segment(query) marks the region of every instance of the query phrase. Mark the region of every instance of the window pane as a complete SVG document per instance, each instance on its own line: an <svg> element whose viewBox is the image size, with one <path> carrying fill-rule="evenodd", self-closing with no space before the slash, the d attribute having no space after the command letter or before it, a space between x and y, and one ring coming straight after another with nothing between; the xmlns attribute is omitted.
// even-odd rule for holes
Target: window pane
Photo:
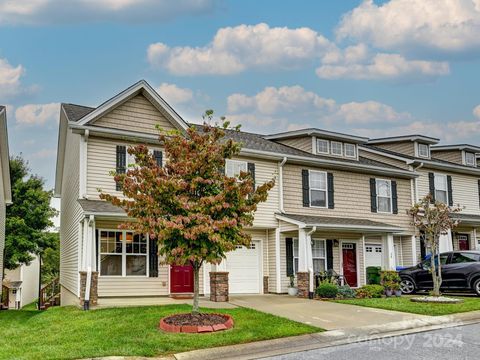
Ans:
<svg viewBox="0 0 480 360"><path fill-rule="evenodd" d="M475 164L475 155L473 153L467 152L465 154L466 164L472 166L476 165Z"/></svg>
<svg viewBox="0 0 480 360"><path fill-rule="evenodd" d="M442 203L447 203L447 193L446 191L436 190L435 193L435 200Z"/></svg>
<svg viewBox="0 0 480 360"><path fill-rule="evenodd" d="M247 170L247 163L243 161L227 160L226 161L226 175L230 177L234 177L240 175L240 172L246 172Z"/></svg>
<svg viewBox="0 0 480 360"><path fill-rule="evenodd" d="M325 260L323 259L313 259L313 267L314 273L317 273L325 271Z"/></svg>
<svg viewBox="0 0 480 360"><path fill-rule="evenodd" d="M312 257L315 258L324 258L325 256L325 244L323 240L312 240Z"/></svg>
<svg viewBox="0 0 480 360"><path fill-rule="evenodd" d="M298 257L298 239L293 239L293 255L294 257Z"/></svg>
<svg viewBox="0 0 480 360"><path fill-rule="evenodd" d="M377 198L378 202L378 211L381 212L391 212L391 203L390 198L380 197Z"/></svg>
<svg viewBox="0 0 480 360"><path fill-rule="evenodd" d="M310 202L311 206L325 207L326 205L326 191L318 190L311 190L310 193L310 198L311 196Z"/></svg>
<svg viewBox="0 0 480 360"><path fill-rule="evenodd" d="M419 144L418 147L419 152L419 156L424 157L428 157L429 153L428 155L429 150L428 145L424 144Z"/></svg>
<svg viewBox="0 0 480 360"><path fill-rule="evenodd" d="M328 154L329 153L328 142L327 140L317 139L317 152L320 153L324 153Z"/></svg>
<svg viewBox="0 0 480 360"><path fill-rule="evenodd" d="M447 189L447 183L446 176L442 175L435 175L434 180L435 178L434 184L435 182L435 189L439 190L443 190L446 191Z"/></svg>
<svg viewBox="0 0 480 360"><path fill-rule="evenodd" d="M129 275L136 276L145 276L146 274L146 256L142 255L127 255L126 260L126 275L129 276Z"/></svg>
<svg viewBox="0 0 480 360"><path fill-rule="evenodd" d="M345 156L350 157L356 157L356 150L355 145L346 143L345 146Z"/></svg>
<svg viewBox="0 0 480 360"><path fill-rule="evenodd" d="M297 273L298 271L298 258L295 258L294 261L294 272Z"/></svg>
<svg viewBox="0 0 480 360"><path fill-rule="evenodd" d="M101 255L101 265L100 267L101 271L101 275L112 276L121 276L122 274L122 256L120 255Z"/></svg>
<svg viewBox="0 0 480 360"><path fill-rule="evenodd" d="M335 155L342 155L342 143L340 142L333 142L332 140L331 145L331 153Z"/></svg>
<svg viewBox="0 0 480 360"><path fill-rule="evenodd" d="M311 171L309 175L310 179L310 188L317 189L326 190L326 174L322 172L315 172Z"/></svg>
<svg viewBox="0 0 480 360"><path fill-rule="evenodd" d="M379 196L386 197L390 197L391 193L390 184L390 182L385 180L377 180L376 185L377 183L377 195Z"/></svg>

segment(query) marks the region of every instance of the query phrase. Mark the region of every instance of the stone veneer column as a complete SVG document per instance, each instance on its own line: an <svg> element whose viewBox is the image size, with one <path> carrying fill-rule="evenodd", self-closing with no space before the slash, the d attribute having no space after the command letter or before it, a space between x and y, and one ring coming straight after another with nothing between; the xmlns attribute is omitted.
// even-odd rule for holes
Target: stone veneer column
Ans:
<svg viewBox="0 0 480 360"><path fill-rule="evenodd" d="M210 272L210 300L216 302L229 302L229 293L228 272Z"/></svg>
<svg viewBox="0 0 480 360"><path fill-rule="evenodd" d="M298 297L307 298L308 298L309 294L309 273L307 272L297 272L297 279Z"/></svg>
<svg viewBox="0 0 480 360"><path fill-rule="evenodd" d="M91 275L90 299L90 306L94 306L97 305L98 301L98 272L92 272ZM80 306L84 307L85 294L86 286L87 272L81 270L80 275Z"/></svg>

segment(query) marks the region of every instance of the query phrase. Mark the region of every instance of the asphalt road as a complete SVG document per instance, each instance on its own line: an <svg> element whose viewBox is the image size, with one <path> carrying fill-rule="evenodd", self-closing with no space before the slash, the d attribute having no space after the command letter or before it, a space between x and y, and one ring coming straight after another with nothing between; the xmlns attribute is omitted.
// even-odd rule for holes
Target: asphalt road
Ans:
<svg viewBox="0 0 480 360"><path fill-rule="evenodd" d="M390 360L403 359L428 359L443 360L480 359L480 324L475 324L439 330L389 338L373 340L364 342L290 354L269 358L277 360L318 360L325 359L334 360L338 359L353 360L364 360L386 359Z"/></svg>

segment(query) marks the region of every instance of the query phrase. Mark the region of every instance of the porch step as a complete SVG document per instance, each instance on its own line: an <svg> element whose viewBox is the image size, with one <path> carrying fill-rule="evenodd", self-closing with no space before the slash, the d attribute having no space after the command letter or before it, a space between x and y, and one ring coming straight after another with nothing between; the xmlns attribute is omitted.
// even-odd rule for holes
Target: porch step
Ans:
<svg viewBox="0 0 480 360"><path fill-rule="evenodd" d="M194 294L192 293L174 293L170 294L170 297L174 299L180 299L178 300L185 299L193 299Z"/></svg>

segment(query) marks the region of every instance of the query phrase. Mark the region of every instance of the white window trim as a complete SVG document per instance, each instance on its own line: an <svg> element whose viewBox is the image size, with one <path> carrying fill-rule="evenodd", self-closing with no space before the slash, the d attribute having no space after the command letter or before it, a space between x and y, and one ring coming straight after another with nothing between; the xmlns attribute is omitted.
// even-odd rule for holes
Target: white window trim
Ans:
<svg viewBox="0 0 480 360"><path fill-rule="evenodd" d="M352 158L356 159L357 157L357 146L354 144L348 143L344 143L344 148L345 146L344 153L345 154L344 156L348 158ZM354 155L347 155L346 147L348 146L353 146L354 151Z"/></svg>
<svg viewBox="0 0 480 360"><path fill-rule="evenodd" d="M317 259L320 260L324 260L325 269L323 271L327 270L327 258L326 260L327 254L326 243L326 239L311 238L312 254L312 269L313 267L313 260ZM319 241L323 242L324 253L324 257L314 257L313 254L313 242L315 241Z"/></svg>
<svg viewBox="0 0 480 360"><path fill-rule="evenodd" d="M248 162L243 160L230 159L226 159L225 166L225 175L227 176L231 176L227 174L227 164L230 163L234 164L235 163L240 164L244 164L245 166L245 171L248 171ZM240 174L236 175L234 173L234 175L230 177L236 177Z"/></svg>
<svg viewBox="0 0 480 360"><path fill-rule="evenodd" d="M343 151L343 143L338 141L331 141L330 144L330 151L331 155L336 156L343 156L344 152ZM334 153L333 152L333 144L339 144L340 146L341 153L340 154Z"/></svg>
<svg viewBox="0 0 480 360"><path fill-rule="evenodd" d="M330 153L330 141L325 139L320 139L316 138L316 153L319 154L324 154L329 155ZM327 146L327 152L319 151L319 147L318 145L319 141L326 142Z"/></svg>
<svg viewBox="0 0 480 360"><path fill-rule="evenodd" d="M299 259L299 255L298 257L299 251L299 249L298 238L292 238L292 263L293 261L292 265L293 271L296 276L297 272L297 269L295 269L295 260L296 258L298 263ZM295 241L297 244L297 256L295 256L295 250L294 252L295 246Z"/></svg>
<svg viewBox="0 0 480 360"><path fill-rule="evenodd" d="M393 196L392 191L391 180L379 178L376 178L376 184L375 182L376 187L376 191L377 213L390 214L394 213L393 212ZM380 181L387 181L385 182L389 183L390 193L390 198L389 196L390 202L390 211L380 211L379 207L379 203L378 199L379 197L386 198L386 197L378 195L378 182Z"/></svg>
<svg viewBox="0 0 480 360"><path fill-rule="evenodd" d="M421 143L417 143L417 153L418 157L425 158L430 158L430 149L428 144ZM421 145L425 145L427 148L427 155L422 155L420 151L420 147Z"/></svg>
<svg viewBox="0 0 480 360"><path fill-rule="evenodd" d="M476 167L476 158L475 153L470 152L466 151L464 152L465 160L465 165L474 167L475 165ZM468 158L467 155L470 154L473 156L473 163L468 163L467 158Z"/></svg>
<svg viewBox="0 0 480 360"><path fill-rule="evenodd" d="M149 266L150 268L149 259L149 237L150 236L146 235L146 254L126 254L126 241L122 241L122 253L101 253L101 231L112 232L119 232L123 233L122 238L126 239L126 233L129 232L133 233L132 231L115 229L109 229L103 228L101 229L97 229L99 238L97 252L98 250L98 265L97 263L98 275L99 277L108 278L149 278ZM101 255L114 255L122 257L122 275L101 275ZM126 275L126 255L131 255L146 256L146 275Z"/></svg>
<svg viewBox="0 0 480 360"><path fill-rule="evenodd" d="M309 207L316 208L324 209L328 208L328 177L327 172L314 170L309 170ZM316 188L312 188L311 183L311 174L313 173L317 173L324 174L325 178L325 189ZM311 192L312 190L325 191L325 206L316 206L312 205L312 199Z"/></svg>
<svg viewBox="0 0 480 360"><path fill-rule="evenodd" d="M326 260L327 261L326 239L322 239L312 238L311 241L311 245L313 248L313 241L319 241L323 242L324 250L324 257L313 257L313 251L312 254L312 266L313 264L313 260L316 259L324 260L325 266L325 271L327 266ZM296 273L297 275L297 269L295 269L295 260L296 258L298 262L299 256L295 256L295 250L294 252L295 246L295 241L297 244L297 255L299 249L298 238L292 238L292 254L293 252L292 261L292 267L295 275Z"/></svg>
<svg viewBox="0 0 480 360"><path fill-rule="evenodd" d="M446 203L444 204L448 204L449 202L448 182L447 176L448 175L439 173L434 173L434 182L435 196L435 201L437 201L438 200L436 194L437 190L440 191L445 191L446 195ZM435 185L436 184L435 180L437 176L442 177L445 179L445 190L439 190Z"/></svg>

